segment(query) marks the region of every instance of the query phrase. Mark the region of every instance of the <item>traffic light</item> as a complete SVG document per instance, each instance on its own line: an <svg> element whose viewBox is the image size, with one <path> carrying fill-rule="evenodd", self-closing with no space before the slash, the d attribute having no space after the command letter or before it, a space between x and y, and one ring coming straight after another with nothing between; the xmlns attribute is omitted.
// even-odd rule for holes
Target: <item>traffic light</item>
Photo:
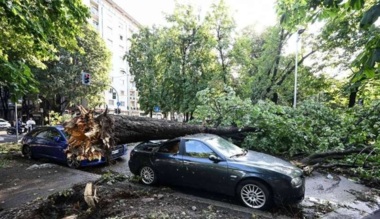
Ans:
<svg viewBox="0 0 380 219"><path fill-rule="evenodd" d="M82 84L86 85L90 85L91 83L91 75L88 73L82 72Z"/></svg>

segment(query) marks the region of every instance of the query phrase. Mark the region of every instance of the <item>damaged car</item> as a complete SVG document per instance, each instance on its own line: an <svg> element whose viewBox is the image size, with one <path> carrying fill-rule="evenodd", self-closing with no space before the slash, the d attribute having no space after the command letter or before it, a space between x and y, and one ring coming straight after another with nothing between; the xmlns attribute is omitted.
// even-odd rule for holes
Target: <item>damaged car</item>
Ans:
<svg viewBox="0 0 380 219"><path fill-rule="evenodd" d="M292 204L301 202L303 200L305 191L305 179L302 170L288 162L270 155L240 148L232 143L218 136L210 134L196 134L173 139L163 142L143 142L136 146L130 153L129 168L132 173L141 177L141 182L147 185L151 185L158 182L197 188L238 197L244 205L254 209L267 209L273 206L273 204Z"/></svg>
<svg viewBox="0 0 380 219"><path fill-rule="evenodd" d="M64 126L57 126L49 126L37 127L23 137L21 141L21 150L23 155L29 159L33 158L47 158L54 161L62 163L66 163L69 167L73 168L77 168L87 166L92 166L107 163L107 157L102 155L100 159L77 159L76 157L72 157L68 158L65 152L68 146L68 142L69 136L64 130ZM119 158L127 153L127 145L117 145L111 150L110 160L114 160Z"/></svg>

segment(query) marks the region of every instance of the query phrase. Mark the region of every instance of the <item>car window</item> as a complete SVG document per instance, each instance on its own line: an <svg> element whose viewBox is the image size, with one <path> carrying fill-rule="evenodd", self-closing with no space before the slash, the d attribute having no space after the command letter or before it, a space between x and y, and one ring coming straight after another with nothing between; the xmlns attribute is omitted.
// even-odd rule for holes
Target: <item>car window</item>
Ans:
<svg viewBox="0 0 380 219"><path fill-rule="evenodd" d="M31 131L32 132L27 133L27 136L34 137L36 137L41 131L45 131L43 130L38 128Z"/></svg>
<svg viewBox="0 0 380 219"><path fill-rule="evenodd" d="M203 143L199 141L191 140L187 140L185 143L185 147L186 155L188 156L204 158L209 158L210 155L216 155L208 146Z"/></svg>
<svg viewBox="0 0 380 219"><path fill-rule="evenodd" d="M150 152L151 151L155 148L156 148L160 145L162 144L159 142L155 142L147 141L149 142L145 142L141 143L134 148L137 150L146 151Z"/></svg>
<svg viewBox="0 0 380 219"><path fill-rule="evenodd" d="M159 148L158 152L164 153L168 153L173 154L179 153L179 148L180 142L178 139L177 141L173 141L165 143L164 145Z"/></svg>
<svg viewBox="0 0 380 219"><path fill-rule="evenodd" d="M61 134L56 130L46 130L44 131L40 132L36 135L37 136L35 137L42 138L50 140L54 140L55 137L61 137Z"/></svg>
<svg viewBox="0 0 380 219"><path fill-rule="evenodd" d="M224 156L229 157L233 156L234 155L243 153L244 151L243 149L224 139L220 137L216 136L206 139L205 141L219 152L223 154Z"/></svg>

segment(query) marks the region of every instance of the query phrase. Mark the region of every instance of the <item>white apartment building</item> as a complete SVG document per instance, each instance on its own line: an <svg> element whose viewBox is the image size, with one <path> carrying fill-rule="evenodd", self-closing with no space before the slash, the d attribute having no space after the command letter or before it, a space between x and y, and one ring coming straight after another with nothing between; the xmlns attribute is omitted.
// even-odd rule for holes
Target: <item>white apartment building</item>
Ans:
<svg viewBox="0 0 380 219"><path fill-rule="evenodd" d="M135 31L136 33L141 25L138 22L113 0L83 0L83 3L89 7L91 12L91 17L90 21L95 28L106 43L112 54L112 69L110 74L111 80L111 86L109 90L105 92L104 97L110 113L114 112L118 107L121 114L127 115L140 116L140 110L138 102L138 94L134 80L134 78L130 73L128 63L123 58L130 45L128 38L130 38Z"/></svg>

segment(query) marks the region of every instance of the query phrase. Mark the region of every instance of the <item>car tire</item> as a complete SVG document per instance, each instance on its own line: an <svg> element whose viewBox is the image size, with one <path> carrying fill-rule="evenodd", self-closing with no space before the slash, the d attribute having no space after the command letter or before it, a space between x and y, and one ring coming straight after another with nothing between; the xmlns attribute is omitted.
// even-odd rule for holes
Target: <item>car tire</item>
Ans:
<svg viewBox="0 0 380 219"><path fill-rule="evenodd" d="M255 180L245 180L238 185L237 190L237 194L241 202L246 206L250 208L263 210L264 209L269 209L272 205L273 199L272 201L272 196L271 192L267 186L260 182Z"/></svg>
<svg viewBox="0 0 380 219"><path fill-rule="evenodd" d="M67 158L67 165L71 168L76 169L80 167L80 165L81 161L77 159L78 158L74 155L73 155L69 158Z"/></svg>
<svg viewBox="0 0 380 219"><path fill-rule="evenodd" d="M140 171L141 182L146 185L154 185L157 181L157 175L153 168L149 166L145 166L141 168Z"/></svg>
<svg viewBox="0 0 380 219"><path fill-rule="evenodd" d="M32 151L30 147L31 146L25 145L22 147L22 153L24 157L28 159L32 159L33 157Z"/></svg>

